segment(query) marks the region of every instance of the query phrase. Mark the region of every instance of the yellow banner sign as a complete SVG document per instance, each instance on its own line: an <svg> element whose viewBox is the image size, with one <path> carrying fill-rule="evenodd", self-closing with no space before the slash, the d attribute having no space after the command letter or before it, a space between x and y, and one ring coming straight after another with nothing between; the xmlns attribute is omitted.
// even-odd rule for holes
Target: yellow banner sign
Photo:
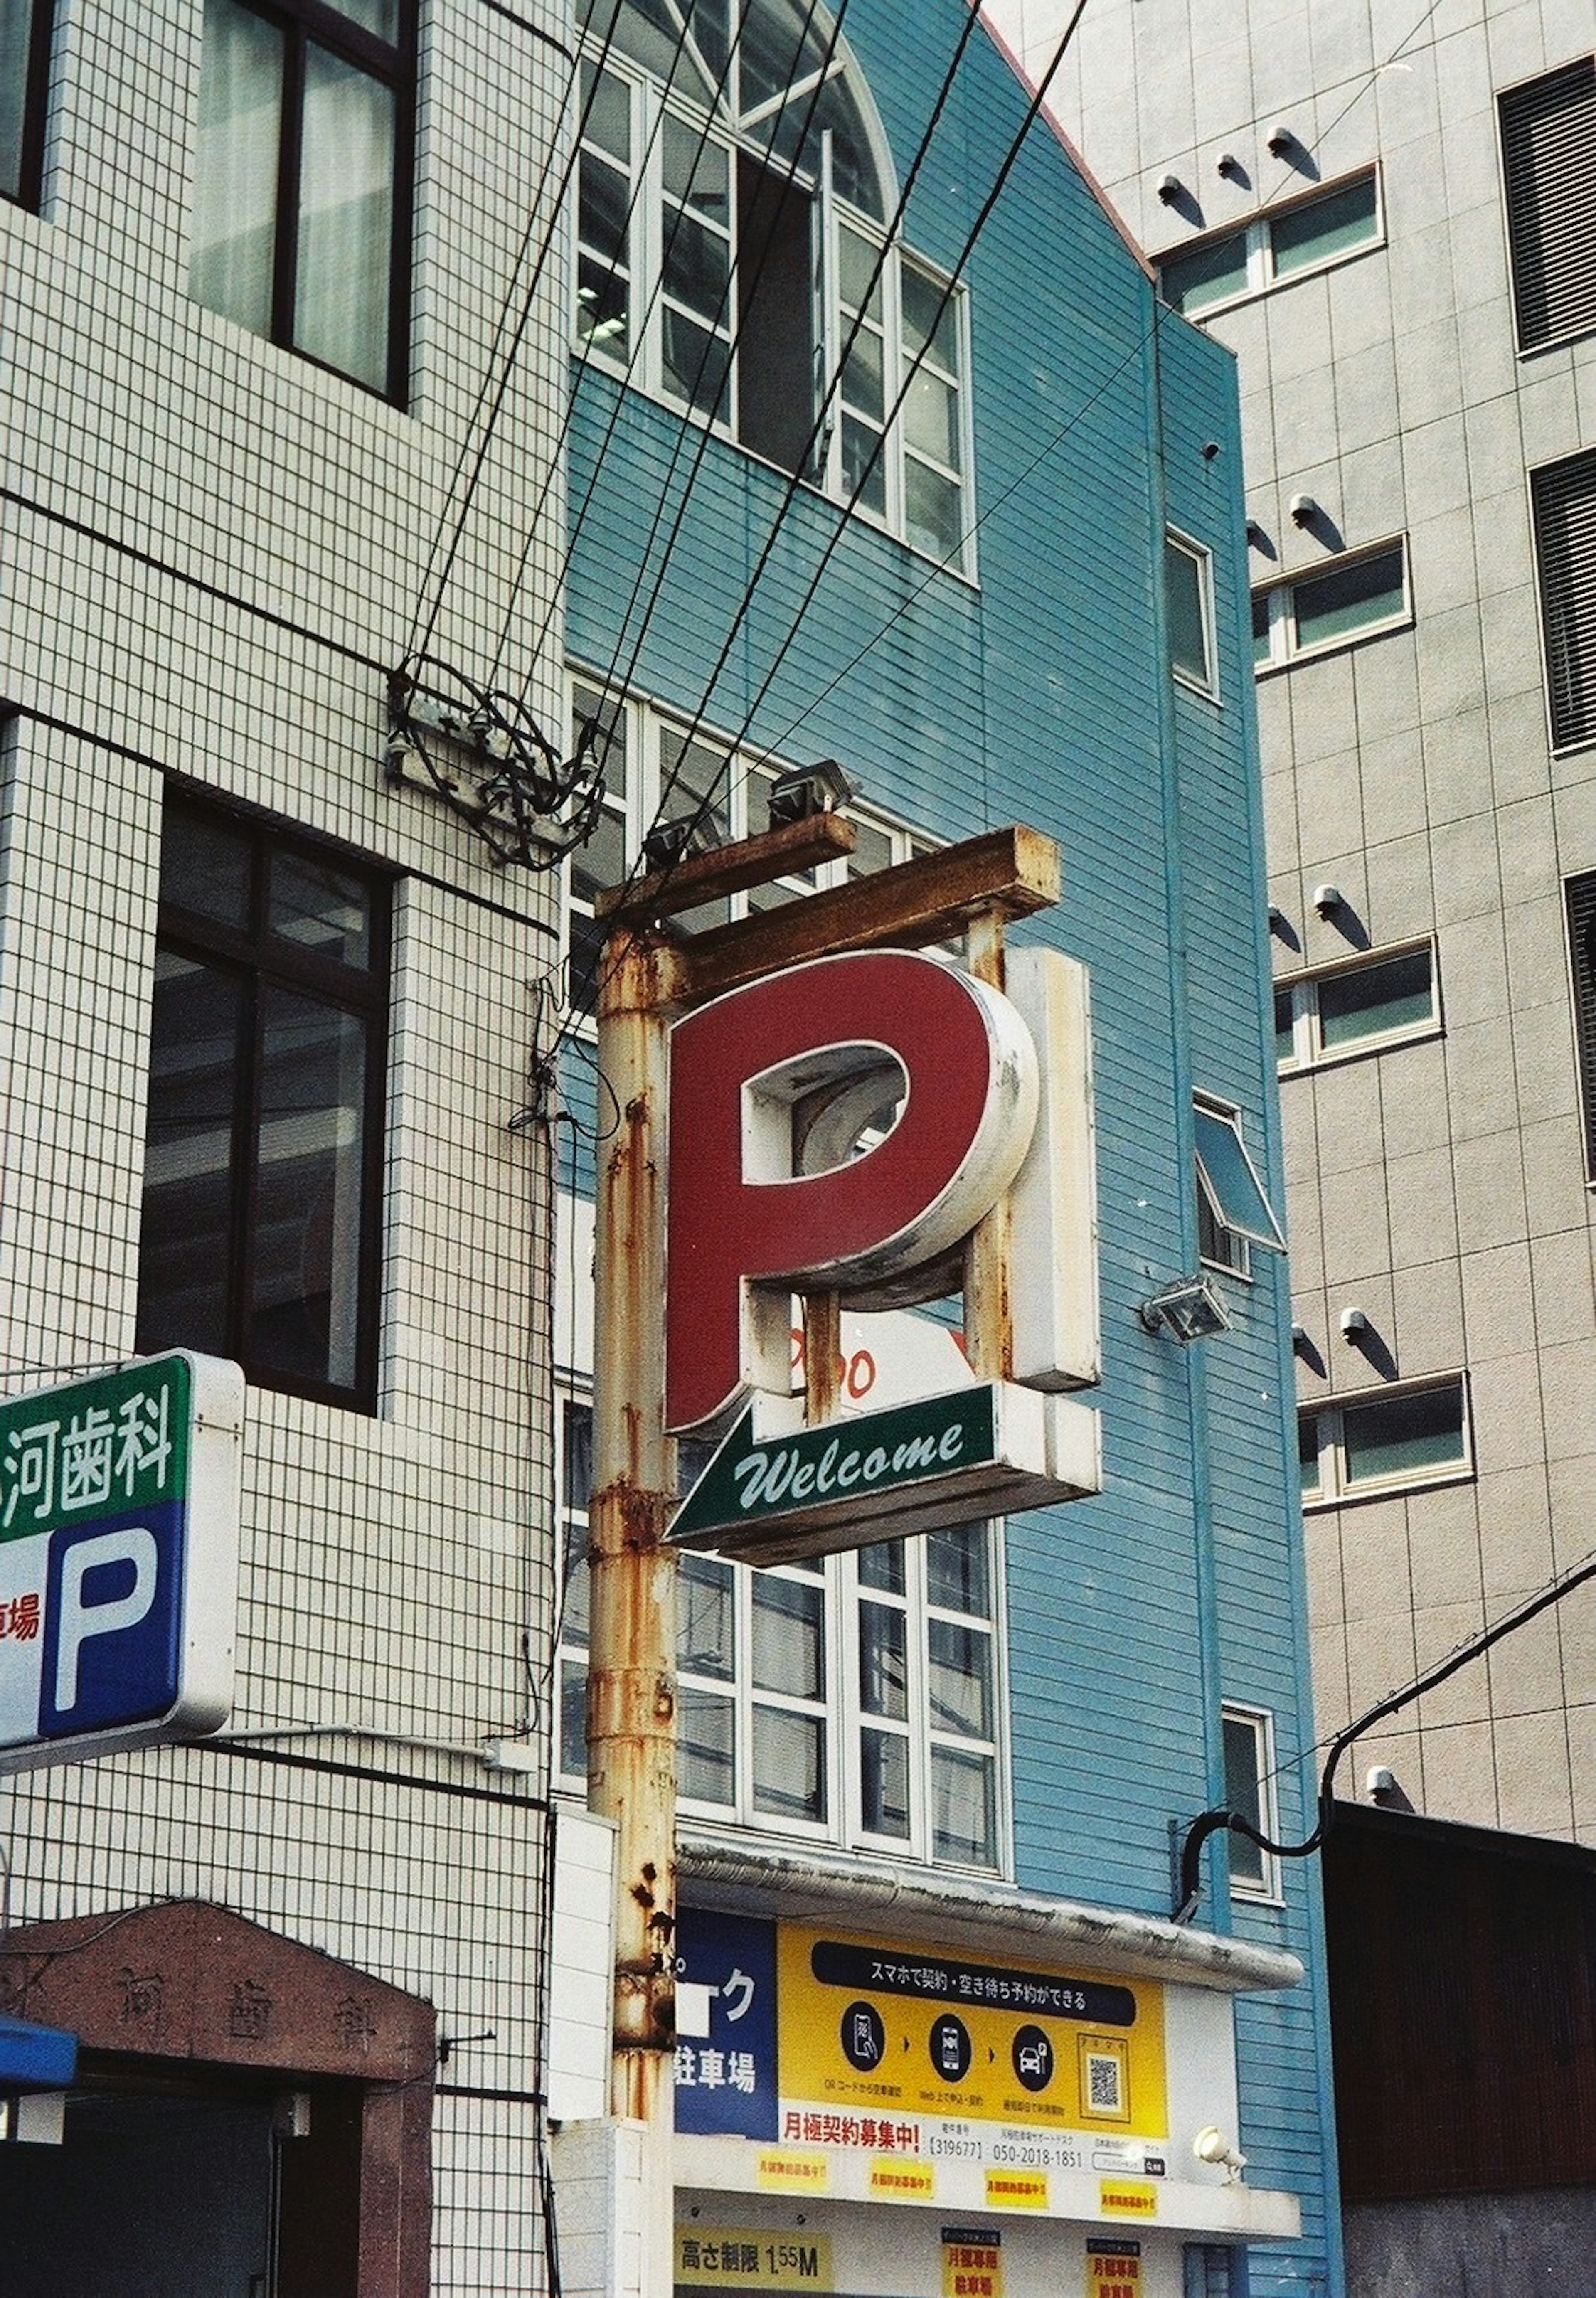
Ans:
<svg viewBox="0 0 1596 2298"><path fill-rule="evenodd" d="M1118 2179L1106 2179L1102 2182L1100 2192L1100 2206L1104 2216L1134 2219L1151 2219L1158 2214L1158 2192L1155 2183Z"/></svg>
<svg viewBox="0 0 1596 2298"><path fill-rule="evenodd" d="M876 2161L872 2163L869 2182L872 2194L884 2199L906 2201L927 2201L933 2198L935 2190L935 2172L929 2163L897 2158L888 2161Z"/></svg>
<svg viewBox="0 0 1596 2298"><path fill-rule="evenodd" d="M1128 2137L1162 2137L1167 2130L1162 1994L1155 1984L1005 1967L781 1925L778 1942L779 2054L782 2099L814 2106L817 2143L849 2143L846 2121L864 2145L880 2145L883 2125L889 2135L883 2150L917 2151L921 2117ZM790 2135L809 2142L813 2135L802 2117Z"/></svg>
<svg viewBox="0 0 1596 2298"><path fill-rule="evenodd" d="M1046 2175L989 2170L986 2176L986 2198L988 2205L995 2208L1022 2209L1047 2211L1049 2198L1049 2182Z"/></svg>
<svg viewBox="0 0 1596 2298"><path fill-rule="evenodd" d="M678 2286L696 2286L719 2290L832 2292L834 2287L831 2247L829 2239L755 2229L700 2228L677 2229L675 2277Z"/></svg>
<svg viewBox="0 0 1596 2298"><path fill-rule="evenodd" d="M995 2237L982 2240L979 2233L944 2231L942 2298L1004 2298L1002 2250Z"/></svg>
<svg viewBox="0 0 1596 2298"><path fill-rule="evenodd" d="M823 2192L829 2185L830 2165L826 2156L783 2150L761 2150L757 2165L757 2183L763 2188L779 2191Z"/></svg>

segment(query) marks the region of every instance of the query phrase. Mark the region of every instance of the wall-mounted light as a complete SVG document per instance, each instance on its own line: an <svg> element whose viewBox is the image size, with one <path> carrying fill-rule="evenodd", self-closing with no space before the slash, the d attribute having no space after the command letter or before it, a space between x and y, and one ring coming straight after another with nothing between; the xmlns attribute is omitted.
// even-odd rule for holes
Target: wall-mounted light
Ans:
<svg viewBox="0 0 1596 2298"><path fill-rule="evenodd" d="M1343 1338L1350 1344L1357 1345L1366 1338L1370 1330L1370 1319L1360 1308L1352 1307L1344 1311L1339 1319L1339 1329Z"/></svg>
<svg viewBox="0 0 1596 2298"><path fill-rule="evenodd" d="M644 856L651 870L657 872L673 869L690 856L709 852L718 844L713 820L707 813L688 815L659 824L643 840Z"/></svg>
<svg viewBox="0 0 1596 2298"><path fill-rule="evenodd" d="M836 759L825 759L806 767L787 769L771 787L768 798L768 826L774 829L846 806L856 794L856 785Z"/></svg>
<svg viewBox="0 0 1596 2298"><path fill-rule="evenodd" d="M1223 2166L1227 2171L1227 2185L1239 2184L1247 2160L1217 2126L1210 2126L1198 2132L1193 2143L1193 2153L1198 2161L1215 2167Z"/></svg>
<svg viewBox="0 0 1596 2298"><path fill-rule="evenodd" d="M1219 155L1216 163L1217 173L1222 178L1228 178L1237 177L1242 173L1241 165L1236 155L1228 151Z"/></svg>
<svg viewBox="0 0 1596 2298"><path fill-rule="evenodd" d="M1267 147L1272 155L1279 157L1296 146L1298 140L1293 131L1282 123L1278 123L1269 129L1267 139Z"/></svg>
<svg viewBox="0 0 1596 2298"><path fill-rule="evenodd" d="M1179 178L1172 173L1167 173L1159 179L1155 187L1157 196L1162 203L1167 205L1173 204L1182 197L1184 188Z"/></svg>
<svg viewBox="0 0 1596 2298"><path fill-rule="evenodd" d="M1338 887L1327 882L1315 888L1311 897L1313 907L1321 919L1328 917L1344 905L1344 897Z"/></svg>
<svg viewBox="0 0 1596 2298"><path fill-rule="evenodd" d="M1319 507L1315 499L1304 492L1299 492L1289 499L1289 514L1294 525L1300 528L1309 527L1319 514Z"/></svg>
<svg viewBox="0 0 1596 2298"><path fill-rule="evenodd" d="M1206 1277L1176 1281L1142 1303L1137 1313L1145 1329L1186 1344L1230 1330L1231 1320L1224 1304Z"/></svg>

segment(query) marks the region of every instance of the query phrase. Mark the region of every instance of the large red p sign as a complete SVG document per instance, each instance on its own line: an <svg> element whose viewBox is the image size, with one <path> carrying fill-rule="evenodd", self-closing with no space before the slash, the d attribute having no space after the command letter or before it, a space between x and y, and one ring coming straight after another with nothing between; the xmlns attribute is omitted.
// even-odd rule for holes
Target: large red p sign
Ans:
<svg viewBox="0 0 1596 2298"><path fill-rule="evenodd" d="M748 1386L788 1391L790 1290L830 1285L847 1294L897 1284L899 1299L914 1297L914 1272L936 1263L973 1228L1014 1179L1030 1140L1038 1107L1037 1053L1018 1013L1001 994L931 958L894 951L822 959L735 990L680 1020L672 1030L666 1397L666 1426L678 1432L715 1421Z"/></svg>

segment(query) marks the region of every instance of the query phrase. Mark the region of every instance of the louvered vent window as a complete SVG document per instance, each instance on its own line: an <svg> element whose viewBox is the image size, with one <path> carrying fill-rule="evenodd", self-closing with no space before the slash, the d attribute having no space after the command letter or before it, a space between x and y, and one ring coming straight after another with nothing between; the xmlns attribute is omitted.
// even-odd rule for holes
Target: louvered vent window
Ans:
<svg viewBox="0 0 1596 2298"><path fill-rule="evenodd" d="M1589 451L1535 472L1532 478L1535 544L1552 745L1560 749L1596 740L1596 451Z"/></svg>
<svg viewBox="0 0 1596 2298"><path fill-rule="evenodd" d="M1501 112L1509 231L1519 348L1528 350L1596 327L1596 57L1587 57L1501 97Z"/></svg>
<svg viewBox="0 0 1596 2298"><path fill-rule="evenodd" d="M1587 1178L1596 1181L1596 873L1568 880L1566 889L1572 983L1584 1135Z"/></svg>

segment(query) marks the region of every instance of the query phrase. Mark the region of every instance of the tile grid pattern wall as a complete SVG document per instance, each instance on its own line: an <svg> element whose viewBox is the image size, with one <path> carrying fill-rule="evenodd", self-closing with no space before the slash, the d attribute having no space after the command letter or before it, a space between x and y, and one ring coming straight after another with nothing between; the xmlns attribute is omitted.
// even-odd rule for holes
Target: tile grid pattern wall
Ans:
<svg viewBox="0 0 1596 2298"><path fill-rule="evenodd" d="M536 10L423 9L411 406L403 413L197 309L186 288L201 0L165 0L132 30L118 9L62 8L44 214L3 210L8 371L4 705L9 709L0 832L0 1033L8 1083L0 1244L7 1282L5 1393L131 1352L162 775L177 772L399 868L393 970L380 1404L373 1418L252 1390L247 1414L236 1732L262 1734L276 1757L180 1748L28 1774L0 1789L12 1921L95 1912L170 1895L213 1898L432 1999L443 2034L495 2036L451 2056L436 2118L435 2289L456 2292L542 2286L533 2104L542 1992L543 1822L532 1780L484 1770L482 1743L539 1728L552 1573L546 1138L516 1132L555 948L552 880L496 869L466 826L382 778L385 675L399 660L534 191L547 203L571 67ZM550 483L515 608L509 586L550 459L565 384L563 241L556 234L437 629L436 652L484 677L508 613L515 682L547 615L552 637L530 674L534 707L559 724L561 492Z"/></svg>
<svg viewBox="0 0 1596 2298"><path fill-rule="evenodd" d="M1310 1517L1319 1724L1334 1730L1588 1551L1596 1317L1590 1199L1583 1174L1559 883L1596 863L1596 753L1549 751L1526 472L1596 442L1596 340L1516 356L1498 166L1496 93L1591 51L1585 0L1451 0L1439 11L1385 0L1277 7L1244 16L1112 0L1085 26L1060 106L1114 199L1154 249L1379 160L1389 246L1223 313L1208 325L1239 353L1250 503L1277 556L1253 555L1256 580L1327 563L1327 533L1291 523L1290 497L1311 494L1350 547L1407 531L1416 625L1260 683L1272 889L1301 946L1276 947L1281 971L1435 932L1446 1037L1288 1081L1284 1095L1296 1309L1330 1376L1305 1376L1303 1399L1377 1382L1338 1338L1341 1310L1362 1306L1405 1377L1468 1365L1472 1392L1476 1482ZM1596 1841L1596 1604L1584 1591L1353 1752L1349 1784L1371 1763L1389 1764L1417 1806L1435 1814ZM1034 64L1054 33L1053 0L1021 0L1013 11ZM1340 924L1314 915L1312 888L1328 880L1348 897ZM1154 193L1168 169L1195 203L1171 210ZM1264 145L1278 120L1300 140L1279 160ZM1243 178L1220 178L1222 150L1241 160Z"/></svg>

